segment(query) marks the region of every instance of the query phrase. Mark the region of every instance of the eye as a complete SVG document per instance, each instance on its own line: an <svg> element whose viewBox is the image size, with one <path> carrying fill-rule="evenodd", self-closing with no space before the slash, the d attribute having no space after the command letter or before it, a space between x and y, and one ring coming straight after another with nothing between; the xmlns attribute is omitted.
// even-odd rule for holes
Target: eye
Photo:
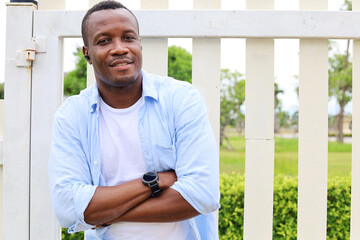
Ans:
<svg viewBox="0 0 360 240"><path fill-rule="evenodd" d="M101 39L96 43L99 45L105 45L109 43L110 41L110 39Z"/></svg>
<svg viewBox="0 0 360 240"><path fill-rule="evenodd" d="M124 41L130 42L136 40L136 38L134 36L130 35L126 35L123 37Z"/></svg>

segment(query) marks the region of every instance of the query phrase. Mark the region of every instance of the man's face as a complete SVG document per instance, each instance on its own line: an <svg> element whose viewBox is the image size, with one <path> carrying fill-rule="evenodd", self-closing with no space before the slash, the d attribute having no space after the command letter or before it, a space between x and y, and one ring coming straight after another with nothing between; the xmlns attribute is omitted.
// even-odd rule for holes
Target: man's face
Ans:
<svg viewBox="0 0 360 240"><path fill-rule="evenodd" d="M88 46L83 48L84 53L88 54L90 59L89 62L93 64L95 74L97 81L109 86L116 87L123 87L135 82L137 79L141 78L142 56L141 47L137 23L133 15L125 9L113 9L109 10L103 10L92 13L88 20L87 26L88 32L87 36L88 42Z"/></svg>

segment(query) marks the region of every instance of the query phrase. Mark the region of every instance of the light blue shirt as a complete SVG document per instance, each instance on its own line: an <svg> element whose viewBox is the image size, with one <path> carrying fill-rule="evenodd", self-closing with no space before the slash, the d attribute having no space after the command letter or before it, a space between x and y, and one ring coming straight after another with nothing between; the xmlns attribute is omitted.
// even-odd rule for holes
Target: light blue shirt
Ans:
<svg viewBox="0 0 360 240"><path fill-rule="evenodd" d="M218 239L217 223L215 210L219 209L219 167L217 146L208 120L204 101L193 85L167 77L161 77L143 72L143 91L144 103L139 111L138 132L147 171L166 171L171 169L175 170L178 179L172 187L201 214L194 218L188 220L194 239L209 240ZM86 240L101 239L107 228L92 230L93 225L87 224L84 220L84 212L93 196L97 186L107 186L100 169L99 128L99 104L100 96L96 85L82 91L79 95L69 97L57 111L54 124L51 148L49 168L50 189L52 202L55 213L61 226L68 228L70 233L86 230Z"/></svg>

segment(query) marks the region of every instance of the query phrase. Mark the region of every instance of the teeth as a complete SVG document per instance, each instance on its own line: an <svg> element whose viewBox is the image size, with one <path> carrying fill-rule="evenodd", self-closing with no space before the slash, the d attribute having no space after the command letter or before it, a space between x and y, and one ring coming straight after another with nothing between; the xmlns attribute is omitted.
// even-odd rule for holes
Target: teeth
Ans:
<svg viewBox="0 0 360 240"><path fill-rule="evenodd" d="M126 63L118 63L120 64L116 64L116 66L123 66L128 64Z"/></svg>

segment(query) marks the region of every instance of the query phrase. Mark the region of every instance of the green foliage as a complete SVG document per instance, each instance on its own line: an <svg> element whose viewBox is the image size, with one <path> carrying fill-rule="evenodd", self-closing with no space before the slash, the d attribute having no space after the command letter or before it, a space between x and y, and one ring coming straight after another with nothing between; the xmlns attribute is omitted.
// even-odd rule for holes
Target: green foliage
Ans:
<svg viewBox="0 0 360 240"><path fill-rule="evenodd" d="M0 83L0 99L4 99L4 83Z"/></svg>
<svg viewBox="0 0 360 240"><path fill-rule="evenodd" d="M84 240L84 232L80 232L73 234L71 234L67 233L67 229L63 228L62 231L62 240Z"/></svg>
<svg viewBox="0 0 360 240"><path fill-rule="evenodd" d="M192 81L192 55L184 49L180 47L176 46L170 46L168 49L168 76L172 77L176 79L186 81L191 83Z"/></svg>
<svg viewBox="0 0 360 240"><path fill-rule="evenodd" d="M352 1L350 0L345 0L343 5L342 6L341 10L352 11Z"/></svg>
<svg viewBox="0 0 360 240"><path fill-rule="evenodd" d="M296 240L297 232L297 196L298 198L297 189L297 179L294 177L276 177L274 183L273 218L273 239Z"/></svg>
<svg viewBox="0 0 360 240"><path fill-rule="evenodd" d="M278 83L275 82L274 85L274 103L275 111L278 111L281 106L281 101L278 97L279 94L283 94L284 92L281 88L280 90Z"/></svg>
<svg viewBox="0 0 360 240"><path fill-rule="evenodd" d="M350 40L347 40L347 48L345 53L336 53L331 57L329 59L329 68L328 72L329 76L329 96L335 99L339 105L340 108L336 118L335 124L337 132L337 142L343 143L344 139L343 132L343 127L345 111L345 106L351 101L352 95L352 64L350 56ZM351 3L345 2L344 6L351 10Z"/></svg>
<svg viewBox="0 0 360 240"><path fill-rule="evenodd" d="M222 69L221 72L221 121L222 126L236 123L238 121L244 118L244 114L241 113L240 108L244 103L245 99L245 80L242 74L236 71L232 72L228 69Z"/></svg>
<svg viewBox="0 0 360 240"><path fill-rule="evenodd" d="M345 54L333 54L335 55L329 59L329 95L334 96L339 104L343 102L345 106L351 99L352 93L352 66L351 62L347 58L349 57Z"/></svg>
<svg viewBox="0 0 360 240"><path fill-rule="evenodd" d="M220 201L221 207L219 211L219 231L220 239L224 240L239 239L243 238L244 199L244 176L240 175L226 175L222 174L220 178L221 199ZM297 178L293 177L288 177L280 176L275 178L274 183L273 230L273 239L282 240L296 240L297 236L297 198L298 194L297 187ZM350 223L350 201L351 197L350 192L350 177L333 178L328 181L327 222L327 240L342 240L349 239Z"/></svg>
<svg viewBox="0 0 360 240"><path fill-rule="evenodd" d="M220 240L238 240L243 239L244 219L244 176L237 174L220 174L220 183L221 197L220 201L221 207L219 211L219 234ZM273 239L282 240L296 240L297 236L297 202L298 198L297 181L296 177L279 176L274 178L273 221ZM350 225L350 219L351 181L350 177L337 177L329 179L328 184L327 217L327 240L342 240L349 239ZM62 240L83 240L84 236L83 232L78 233L71 235L67 233L66 229L62 229Z"/></svg>
<svg viewBox="0 0 360 240"><path fill-rule="evenodd" d="M234 174L230 175L222 174L220 177L220 184L221 196L220 201L221 207L219 211L219 234L220 240L242 239L244 223L243 224L244 216L244 176Z"/></svg>
<svg viewBox="0 0 360 240"><path fill-rule="evenodd" d="M351 199L351 181L350 177L346 178L341 178L337 177L329 180L328 185L328 191L327 210L328 214L327 221L327 240L350 239L350 221Z"/></svg>
<svg viewBox="0 0 360 240"><path fill-rule="evenodd" d="M219 234L221 240L239 239L243 239L244 201L244 176L235 174L229 175L222 174L220 178L221 199L220 200L221 207L219 211ZM281 177L275 178L274 191L273 230L273 239L296 239L297 221L297 178Z"/></svg>
<svg viewBox="0 0 360 240"><path fill-rule="evenodd" d="M228 139L225 135L225 128L230 125L235 126L241 128L244 122L244 115L239 108L244 104L245 98L245 80L242 74L236 71L232 72L228 69L221 69L221 84L220 107L220 144L223 145L223 138ZM230 146L227 147L231 148Z"/></svg>
<svg viewBox="0 0 360 240"><path fill-rule="evenodd" d="M284 92L281 88L280 90L278 83L274 83L274 106L275 110L274 129L275 133L280 132L280 128L287 128L290 126L292 122L290 116L288 112L282 110L282 102L280 98L279 100L279 94L283 94Z"/></svg>
<svg viewBox="0 0 360 240"><path fill-rule="evenodd" d="M81 49L80 47L73 53L76 59L76 66L75 70L71 71L72 72L67 73L64 79L64 94L67 95L71 96L72 95L76 95L80 93L80 91L86 87L87 67L87 63L83 56L83 54Z"/></svg>
<svg viewBox="0 0 360 240"><path fill-rule="evenodd" d="M276 122L278 123L279 127L283 128L287 128L291 125L292 121L292 120L288 112L282 110L282 108L280 107L278 112L275 112L276 116Z"/></svg>

